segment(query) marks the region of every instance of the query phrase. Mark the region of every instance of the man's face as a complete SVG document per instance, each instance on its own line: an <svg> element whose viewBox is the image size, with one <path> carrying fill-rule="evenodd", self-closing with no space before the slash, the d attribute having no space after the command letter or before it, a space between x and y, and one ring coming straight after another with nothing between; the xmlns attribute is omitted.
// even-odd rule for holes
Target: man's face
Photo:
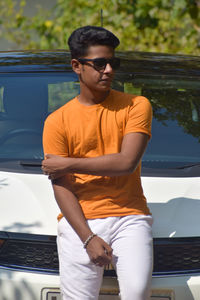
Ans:
<svg viewBox="0 0 200 300"><path fill-rule="evenodd" d="M115 56L114 55L114 51L111 47L99 45L96 46L90 46L87 55L83 58L84 59L79 61L80 72L79 76L82 87L86 86L88 88L95 91L102 92L108 91L110 89L114 74L114 70L112 66L112 59L110 64L105 59L111 59ZM104 62L104 66L101 67L102 61ZM104 59L95 61L94 59Z"/></svg>

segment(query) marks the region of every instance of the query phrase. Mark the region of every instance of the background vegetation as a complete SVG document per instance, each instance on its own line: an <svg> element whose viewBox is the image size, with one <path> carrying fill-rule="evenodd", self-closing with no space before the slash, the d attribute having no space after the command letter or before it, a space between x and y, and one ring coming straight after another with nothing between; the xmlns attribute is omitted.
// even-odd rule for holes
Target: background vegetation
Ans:
<svg viewBox="0 0 200 300"><path fill-rule="evenodd" d="M66 49L68 36L76 27L87 25L102 25L101 10L103 11L103 26L112 31L120 38L121 44L118 50L125 50L148 51L168 53L200 54L200 0L94 0L57 0L54 8L50 10L38 8L37 13L31 17L25 16L24 9L29 2L25 0L20 0L18 5L14 0L0 0L0 36L18 45L18 49Z"/></svg>

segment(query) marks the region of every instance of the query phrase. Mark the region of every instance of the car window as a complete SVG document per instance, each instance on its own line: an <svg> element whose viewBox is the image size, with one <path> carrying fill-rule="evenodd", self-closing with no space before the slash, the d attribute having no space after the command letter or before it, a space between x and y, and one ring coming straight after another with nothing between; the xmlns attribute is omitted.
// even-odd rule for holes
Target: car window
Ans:
<svg viewBox="0 0 200 300"><path fill-rule="evenodd" d="M152 104L153 110L152 135L150 142L143 158L143 166L154 168L166 168L179 167L200 162L199 153L200 155L200 111L199 82L197 78L188 77L158 76L135 75L130 81L129 77L124 83L124 91L135 94L142 95L148 98Z"/></svg>
<svg viewBox="0 0 200 300"><path fill-rule="evenodd" d="M199 83L197 78L168 76L148 76L144 74L124 74L116 73L116 79L113 84L113 88L133 94L139 95L143 95L149 99L152 105L153 109L152 137L143 158L143 167L158 169L174 168L199 163L200 143L200 114ZM13 160L43 160L42 141L42 134L44 121L49 114L77 95L80 88L76 75L71 72L55 72L45 73L7 74L0 77L0 161L2 162Z"/></svg>
<svg viewBox="0 0 200 300"><path fill-rule="evenodd" d="M48 108L49 112L52 112L57 109L63 105L68 101L71 99L73 99L79 92L79 83L75 81L66 81L62 82L50 83L48 85Z"/></svg>
<svg viewBox="0 0 200 300"><path fill-rule="evenodd" d="M79 85L77 82L77 77L72 73L58 74L21 74L5 76L0 77L0 159L43 159L42 142L42 134L44 121L49 114L77 95L79 92Z"/></svg>

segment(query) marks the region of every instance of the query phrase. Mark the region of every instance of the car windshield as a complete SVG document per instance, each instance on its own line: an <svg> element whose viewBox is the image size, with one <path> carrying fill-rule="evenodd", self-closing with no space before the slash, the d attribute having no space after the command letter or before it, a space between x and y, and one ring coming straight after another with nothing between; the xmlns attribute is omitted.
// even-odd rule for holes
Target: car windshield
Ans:
<svg viewBox="0 0 200 300"><path fill-rule="evenodd" d="M157 75L148 76L144 74L140 76L136 74L131 81L127 79L124 83L124 90L131 93L146 96L151 102L153 109L152 136L147 148L143 157L143 167L154 168L179 168L196 165L200 165L200 112L199 81L197 78L166 75L155 76Z"/></svg>
<svg viewBox="0 0 200 300"><path fill-rule="evenodd" d="M189 78L174 78L162 76L158 77L154 76L136 75L132 77L120 74L116 75L116 80L113 85L114 88L135 94L141 94L147 97L151 102L153 108L154 116L152 127L152 136L147 149L143 158L143 166L153 168L164 168L179 167L199 163L200 145L200 112L199 83L197 79ZM68 72L54 72L50 73L44 72L45 73L5 74L0 77L0 163L16 160L20 161L24 160L39 161L43 159L42 142L42 135L44 120L49 114L71 99L79 93L79 84L75 74Z"/></svg>
<svg viewBox="0 0 200 300"><path fill-rule="evenodd" d="M4 159L8 160L13 159L17 160L28 159L35 160L43 158L42 143L42 134L44 121L49 114L60 107L79 93L79 85L77 82L77 77L72 73L51 73L47 74L37 73L29 74L31 73L22 74L17 74L15 75L11 74L0 76L0 160Z"/></svg>

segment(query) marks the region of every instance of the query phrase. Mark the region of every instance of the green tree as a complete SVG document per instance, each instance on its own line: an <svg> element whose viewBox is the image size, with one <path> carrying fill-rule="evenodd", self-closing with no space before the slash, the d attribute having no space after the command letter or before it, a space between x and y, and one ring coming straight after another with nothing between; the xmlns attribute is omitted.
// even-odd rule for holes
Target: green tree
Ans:
<svg viewBox="0 0 200 300"><path fill-rule="evenodd" d="M86 25L101 25L101 9L103 12L103 26L117 34L121 41L120 50L128 50L175 53L200 54L200 0L92 0L88 1L84 0L58 0L54 8L48 11L38 7L37 13L32 17L27 17L24 13L24 7L27 5L26 0L21 0L18 7L14 0L0 0L0 36L3 36L17 44L18 48L29 49L66 49L68 36L75 28Z"/></svg>

